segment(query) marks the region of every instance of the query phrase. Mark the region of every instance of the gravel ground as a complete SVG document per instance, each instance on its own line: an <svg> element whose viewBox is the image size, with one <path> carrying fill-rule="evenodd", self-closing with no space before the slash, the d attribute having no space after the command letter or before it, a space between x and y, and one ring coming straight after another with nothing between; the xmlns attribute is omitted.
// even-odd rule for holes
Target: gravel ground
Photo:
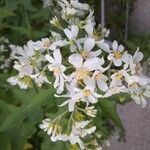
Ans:
<svg viewBox="0 0 150 150"><path fill-rule="evenodd" d="M146 108L144 108L144 109L134 103L130 103L125 106L120 106L118 107L118 111L123 122L126 130L126 143L119 143L116 141L115 140L111 142L111 147L106 150L150 150L150 99L149 101L147 100L148 103Z"/></svg>

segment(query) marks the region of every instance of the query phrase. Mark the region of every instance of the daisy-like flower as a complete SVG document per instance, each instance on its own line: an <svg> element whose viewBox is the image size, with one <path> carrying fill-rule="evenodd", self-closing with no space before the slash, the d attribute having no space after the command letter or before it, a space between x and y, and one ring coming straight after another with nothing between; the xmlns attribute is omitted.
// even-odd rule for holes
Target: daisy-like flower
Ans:
<svg viewBox="0 0 150 150"><path fill-rule="evenodd" d="M57 93L61 93L64 89L64 83L66 78L66 74L65 76L64 72L66 69L67 68L63 65L62 64L62 57L59 49L56 49L53 53L53 57L51 57L51 56L47 54L45 57L46 59L50 64L48 66L49 70L53 72L53 73L56 78L54 84L54 88L58 89L57 90Z"/></svg>
<svg viewBox="0 0 150 150"><path fill-rule="evenodd" d="M70 103L69 105L70 111L73 111L74 109L75 102L79 101L83 101L86 102L87 107L89 104L90 103L95 104L93 103L97 103L98 99L99 98L103 96L98 94L95 92L95 87L94 87L95 85L93 81L89 79L86 81L87 83L84 89L75 88L74 91L75 92L71 99L72 100L68 102ZM71 102L73 101L74 103Z"/></svg>
<svg viewBox="0 0 150 150"><path fill-rule="evenodd" d="M121 66L123 61L124 63L127 56L123 53L124 47L123 45L118 45L118 42L116 41L114 41L112 45L112 50L108 50L108 52L107 49L104 49L105 51L109 53L108 58L107 56L108 60L111 60L114 64L116 66Z"/></svg>
<svg viewBox="0 0 150 150"><path fill-rule="evenodd" d="M128 72L130 70L127 70L127 67L129 66L126 65L125 64L123 69L118 71L111 75L111 84L110 85L111 87L116 86L122 86L123 81L127 81L131 78Z"/></svg>
<svg viewBox="0 0 150 150"><path fill-rule="evenodd" d="M70 46L70 50L71 52L75 52L77 48L77 44L78 44L76 39L78 35L79 30L78 26L73 25L72 24L71 29L66 29L68 28L64 29L64 32L67 37L69 41Z"/></svg>
<svg viewBox="0 0 150 150"><path fill-rule="evenodd" d="M72 85L76 85L77 81L82 80L84 80L89 77L91 71L98 70L101 66L103 60L93 57L95 58L87 59L84 63L83 59L84 61L83 57L80 56L82 55L76 54L72 54L69 58L69 60L68 60L70 64L72 64L75 68L76 69L70 76L71 83Z"/></svg>
<svg viewBox="0 0 150 150"><path fill-rule="evenodd" d="M87 78L85 82L86 84L86 85L84 89L81 89L69 86L70 90L70 92L66 95L61 97L69 97L69 100L67 100L62 104L59 106L61 107L67 104L68 104L68 108L69 112L75 111L74 110L75 104L80 101L81 101L85 102L87 107L88 107L89 103L92 103L93 104L97 102L99 100L97 99L103 96L98 94L95 91L95 85L94 80L88 78L88 80Z"/></svg>
<svg viewBox="0 0 150 150"><path fill-rule="evenodd" d="M87 38L84 43L83 48L80 49L79 52L81 56L85 59L86 59L99 56L101 54L101 50L93 51L92 51L95 46L95 40L91 38Z"/></svg>

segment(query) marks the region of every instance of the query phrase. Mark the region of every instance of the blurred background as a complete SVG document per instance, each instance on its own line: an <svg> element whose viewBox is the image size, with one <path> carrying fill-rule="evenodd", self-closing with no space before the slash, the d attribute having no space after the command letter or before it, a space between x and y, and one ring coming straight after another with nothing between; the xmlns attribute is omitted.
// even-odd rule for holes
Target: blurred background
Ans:
<svg viewBox="0 0 150 150"><path fill-rule="evenodd" d="M150 77L150 0L81 0L82 2L86 2L90 4L95 10L95 17L97 23L102 23L102 25L110 30L110 36L108 40L112 41L115 39L126 46L131 53L135 51L138 46L145 56L143 63L144 69L144 73ZM25 44L29 40L36 40L40 39L49 35L49 21L52 16L56 13L53 8L53 7L57 8L56 1L48 0L0 0L0 37L4 37L8 39L11 44L17 45L21 45ZM134 103L130 103L125 106L118 106L118 111L120 115L126 129L126 143L119 143L112 139L111 143L112 143L111 147L107 150L150 150L150 129L149 131L150 123L150 101L145 109L143 109ZM13 97L12 91L5 87L4 81L6 80L8 76L4 76L0 75L0 99L6 99L0 101L0 121L2 122L9 113L9 111L14 109L13 105L18 106L20 105L20 102ZM30 120L30 124L26 124L24 128L28 128L28 131L22 130L22 136L26 139L30 134L28 133L34 133L35 129L30 127L35 125L44 116L38 116L43 113L38 113L40 114L36 114L35 118L39 118L37 122ZM1 144L9 145L7 140L11 135L8 129L7 135L2 133L1 132L0 139L4 141ZM14 116L7 121L5 128L10 129L10 125L12 124L11 128L13 128L13 124L15 124L14 117L18 117L14 115ZM26 144L24 149L32 149L32 146L30 144ZM39 138L35 138L38 141L30 141L38 145ZM19 132L17 129L13 129L13 134ZM37 112L42 111L41 108L37 108ZM15 143L20 137L18 133L18 139L16 138L14 141ZM44 143L42 149L47 150ZM7 104L11 105L11 108L7 108ZM20 111L15 109L17 115ZM43 142L48 143L48 138ZM2 52L0 50L0 57L2 56ZM37 136L35 133L31 136ZM16 93L20 94L16 89ZM50 104L55 106L57 104ZM0 71L2 75L2 70L0 70ZM10 102L10 96L12 100ZM0 59L1 64L2 59ZM0 150L2 150L0 145ZM13 139L13 136L10 138Z"/></svg>

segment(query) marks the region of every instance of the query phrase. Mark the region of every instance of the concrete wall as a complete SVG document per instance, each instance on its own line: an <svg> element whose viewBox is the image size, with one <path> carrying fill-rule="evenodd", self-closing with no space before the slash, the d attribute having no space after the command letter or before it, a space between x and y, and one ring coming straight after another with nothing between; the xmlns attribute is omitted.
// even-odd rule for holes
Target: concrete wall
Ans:
<svg viewBox="0 0 150 150"><path fill-rule="evenodd" d="M131 32L134 33L138 33L144 35L150 35L150 0L135 0L132 13L131 16Z"/></svg>

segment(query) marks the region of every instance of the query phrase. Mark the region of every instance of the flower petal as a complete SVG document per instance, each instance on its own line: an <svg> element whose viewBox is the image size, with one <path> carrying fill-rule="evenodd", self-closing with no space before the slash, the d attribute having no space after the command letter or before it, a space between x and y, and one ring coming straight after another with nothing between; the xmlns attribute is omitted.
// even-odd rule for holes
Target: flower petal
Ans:
<svg viewBox="0 0 150 150"><path fill-rule="evenodd" d="M89 51L93 49L95 45L95 40L91 38L90 38L86 39L86 41L84 43L84 50Z"/></svg>
<svg viewBox="0 0 150 150"><path fill-rule="evenodd" d="M83 62L83 58L78 54L73 54L68 58L69 60L68 59L69 63L70 63L76 68L80 68L82 66Z"/></svg>

